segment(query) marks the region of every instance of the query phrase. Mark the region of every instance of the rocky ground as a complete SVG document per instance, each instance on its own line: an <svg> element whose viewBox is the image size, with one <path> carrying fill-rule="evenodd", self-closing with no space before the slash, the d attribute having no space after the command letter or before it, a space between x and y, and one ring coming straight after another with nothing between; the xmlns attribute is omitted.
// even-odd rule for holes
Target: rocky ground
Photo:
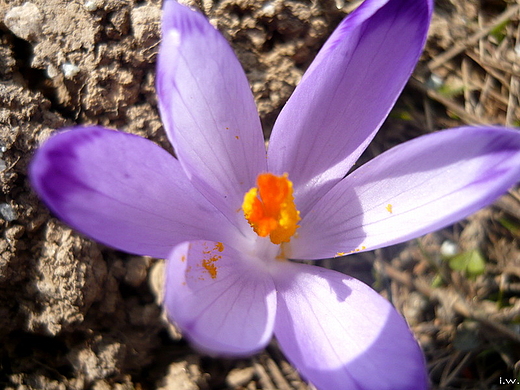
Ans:
<svg viewBox="0 0 520 390"><path fill-rule="evenodd" d="M160 0L0 0L0 309L0 388L13 389L301 389L312 388L303 382L279 352L275 342L255 358L236 360L212 359L195 353L174 329L167 325L158 304L162 261L123 254L87 240L54 219L29 188L26 169L35 148L59 127L75 124L98 124L145 136L171 151L158 116L154 80L161 10ZM366 281L387 296L406 317L427 355L434 389L514 389L503 380L520 378L520 191L513 189L493 206L448 229L396 247L322 262L323 266L338 269ZM384 127L362 159L367 159L403 141L437 129L468 123L497 123L520 127L520 2L512 0L438 0L426 51L413 77ZM203 10L231 43L246 70L267 136L272 123L311 60L333 29L359 2L339 0L221 0L202 0L189 3Z"/></svg>

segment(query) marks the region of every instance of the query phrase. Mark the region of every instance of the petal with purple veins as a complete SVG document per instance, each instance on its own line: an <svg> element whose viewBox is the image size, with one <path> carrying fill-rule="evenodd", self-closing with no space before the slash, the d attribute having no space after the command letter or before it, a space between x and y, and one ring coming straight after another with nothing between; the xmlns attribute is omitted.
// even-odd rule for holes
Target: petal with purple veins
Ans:
<svg viewBox="0 0 520 390"><path fill-rule="evenodd" d="M278 295L278 306L275 327L275 335L285 355L304 377L321 390L338 389L361 390L421 390L427 388L427 380L425 362L420 349L406 323L388 301L361 282L338 272L318 267L287 262L278 266L278 272L274 277Z"/></svg>
<svg viewBox="0 0 520 390"><path fill-rule="evenodd" d="M294 184L297 205L303 217L315 201L343 177L365 149L390 111L415 66L424 45L433 5L431 0L367 0L341 23L322 48L280 114L275 124L268 148L269 170L277 174L288 173Z"/></svg>
<svg viewBox="0 0 520 390"><path fill-rule="evenodd" d="M254 185L258 173L266 170L266 153L259 118L250 88L244 72L228 43L203 15L173 1L169 0L164 2L162 29L162 38L157 67L157 87L160 111L168 136L174 147L178 158L193 184L218 208L224 212L229 219L239 226L247 227L241 214L235 211L241 207L243 194Z"/></svg>
<svg viewBox="0 0 520 390"><path fill-rule="evenodd" d="M297 238L293 240L291 254L294 258L311 259L331 257L338 253L346 254L353 251L370 250L406 241L449 225L490 204L520 179L520 131L507 129L464 127L430 134L399 145L380 155L353 172L322 198L302 221Z"/></svg>
<svg viewBox="0 0 520 390"><path fill-rule="evenodd" d="M276 294L271 276L256 263L259 259L250 259L224 244L216 242L198 241L178 245L168 258L166 274L164 304L170 319L180 327L184 334L193 344L204 352L216 355L249 355L265 347L272 337L276 307Z"/></svg>
<svg viewBox="0 0 520 390"><path fill-rule="evenodd" d="M72 227L101 243L135 254L165 258L178 243L188 240L209 238L223 240L238 236L236 228L192 186L176 159L153 142L137 136L97 127L71 129L58 133L39 148L31 164L29 173L32 185L44 201L57 216Z"/></svg>

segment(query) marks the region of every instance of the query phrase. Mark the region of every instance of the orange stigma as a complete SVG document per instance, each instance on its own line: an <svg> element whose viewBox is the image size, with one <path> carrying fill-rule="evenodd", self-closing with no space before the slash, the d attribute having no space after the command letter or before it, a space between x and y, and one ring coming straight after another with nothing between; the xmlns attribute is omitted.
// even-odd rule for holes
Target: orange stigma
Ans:
<svg viewBox="0 0 520 390"><path fill-rule="evenodd" d="M294 202L292 182L288 179L288 175L278 176L268 173L262 173L257 178L257 186L250 189L244 196L242 207L246 219L256 233L263 238L269 235L271 242L275 244L280 244L284 242L289 242L299 226L296 224L300 221L299 213Z"/></svg>

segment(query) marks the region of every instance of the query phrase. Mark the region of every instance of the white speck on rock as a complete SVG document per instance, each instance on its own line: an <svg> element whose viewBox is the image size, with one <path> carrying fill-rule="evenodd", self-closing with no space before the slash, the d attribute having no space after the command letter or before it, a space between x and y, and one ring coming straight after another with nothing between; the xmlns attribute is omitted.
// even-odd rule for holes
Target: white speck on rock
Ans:
<svg viewBox="0 0 520 390"><path fill-rule="evenodd" d="M69 63L63 63L61 67L65 78L70 79L74 78L80 71L80 68L77 66L73 64Z"/></svg>
<svg viewBox="0 0 520 390"><path fill-rule="evenodd" d="M84 4L85 9L90 12L93 12L100 8L100 5L99 5L97 0L86 0Z"/></svg>
<svg viewBox="0 0 520 390"><path fill-rule="evenodd" d="M33 3L27 2L21 6L13 7L5 14L4 21L5 25L18 37L28 41L35 41L40 34L43 18L37 6Z"/></svg>
<svg viewBox="0 0 520 390"><path fill-rule="evenodd" d="M274 17L276 13L276 6L272 2L268 2L263 5L262 10L266 16L270 17Z"/></svg>

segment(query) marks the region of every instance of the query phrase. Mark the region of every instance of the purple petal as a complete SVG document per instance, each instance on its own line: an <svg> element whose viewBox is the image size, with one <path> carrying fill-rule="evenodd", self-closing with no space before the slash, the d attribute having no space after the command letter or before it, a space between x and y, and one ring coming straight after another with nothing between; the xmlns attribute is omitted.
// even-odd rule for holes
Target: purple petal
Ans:
<svg viewBox="0 0 520 390"><path fill-rule="evenodd" d="M424 358L405 321L387 301L363 283L346 275L319 267L286 262L280 266L275 282L278 294L278 306L275 327L275 334L285 354L302 375L319 389L380 390L419 390L428 388Z"/></svg>
<svg viewBox="0 0 520 390"><path fill-rule="evenodd" d="M294 241L292 256L296 258L308 259L330 257L339 252L347 253L360 250L370 250L408 240L449 225L490 204L520 179L520 131L499 128L476 128L466 127L438 132L418 138L400 145L386 152L359 168L342 181L317 203L314 208L302 222L298 237Z"/></svg>
<svg viewBox="0 0 520 390"><path fill-rule="evenodd" d="M162 32L163 36L158 60L157 75L157 86L160 111L170 140L183 167L195 186L232 221L248 228L241 213L235 211L241 207L244 195L254 184L258 173L266 170L266 154L260 122L246 76L231 48L218 31L203 16L171 0L164 2Z"/></svg>
<svg viewBox="0 0 520 390"><path fill-rule="evenodd" d="M176 159L157 145L141 137L98 127L70 129L51 137L37 152L30 166L30 179L34 189L57 216L72 227L98 241L121 250L137 254L165 258L176 244L188 240L209 238L221 240L236 236L236 229L191 185Z"/></svg>
<svg viewBox="0 0 520 390"><path fill-rule="evenodd" d="M287 172L295 187L295 199L302 216L309 210L313 203L344 176L365 149L388 114L407 81L421 53L427 33L432 7L432 0L366 0L361 6L342 22L325 44L282 111L274 127L268 151L270 171L278 174Z"/></svg>
<svg viewBox="0 0 520 390"><path fill-rule="evenodd" d="M221 355L249 355L265 347L272 337L276 307L276 296L271 276L264 269L254 266L258 259L245 258L243 254L219 243L199 241L178 245L169 257L167 265L164 304L170 317L193 343L205 352Z"/></svg>

